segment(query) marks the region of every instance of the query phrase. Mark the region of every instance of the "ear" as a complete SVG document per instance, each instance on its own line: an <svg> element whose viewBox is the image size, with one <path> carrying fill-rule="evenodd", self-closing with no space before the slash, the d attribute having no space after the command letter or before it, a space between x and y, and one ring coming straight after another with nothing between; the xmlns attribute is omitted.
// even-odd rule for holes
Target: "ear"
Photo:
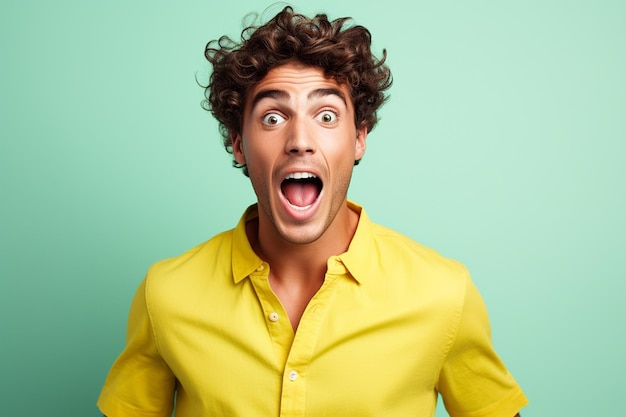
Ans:
<svg viewBox="0 0 626 417"><path fill-rule="evenodd" d="M237 163L242 165L246 165L245 157L241 135L234 131L230 132L231 145L234 158Z"/></svg>
<svg viewBox="0 0 626 417"><path fill-rule="evenodd" d="M355 145L355 160L357 161L361 159L364 155L366 148L366 140L368 132L367 126L363 123L357 131L357 135Z"/></svg>

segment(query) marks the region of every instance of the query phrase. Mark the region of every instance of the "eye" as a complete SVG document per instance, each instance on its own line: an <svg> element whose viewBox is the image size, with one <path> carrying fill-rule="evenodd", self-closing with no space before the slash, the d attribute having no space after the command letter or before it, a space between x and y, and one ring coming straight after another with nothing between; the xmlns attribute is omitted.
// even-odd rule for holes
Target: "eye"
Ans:
<svg viewBox="0 0 626 417"><path fill-rule="evenodd" d="M332 124L336 122L337 120L337 116L336 112L329 110L324 110L318 114L316 118L320 121L325 124Z"/></svg>
<svg viewBox="0 0 626 417"><path fill-rule="evenodd" d="M276 113L269 113L265 115L264 116L262 120L264 124L272 126L282 124L285 120L285 118L280 115Z"/></svg>

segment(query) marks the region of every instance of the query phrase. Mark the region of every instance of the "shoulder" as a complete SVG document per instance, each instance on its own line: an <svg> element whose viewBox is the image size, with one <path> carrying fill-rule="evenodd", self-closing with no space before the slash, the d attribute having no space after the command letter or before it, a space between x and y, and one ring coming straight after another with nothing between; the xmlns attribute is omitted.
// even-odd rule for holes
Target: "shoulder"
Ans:
<svg viewBox="0 0 626 417"><path fill-rule="evenodd" d="M362 211L361 221L349 250L341 259L355 279L378 292L392 293L396 299L406 299L410 302L428 303L439 312L443 308L454 316L462 304L468 285L471 285L469 273L462 263L442 255L437 251L418 242L402 233L370 221Z"/></svg>
<svg viewBox="0 0 626 417"><path fill-rule="evenodd" d="M468 277L468 271L462 263L456 260L445 256L436 250L420 243L400 232L378 224L372 223L372 240L374 244L376 252L384 259L389 259L389 261L407 267L443 274L448 277L456 277L462 280Z"/></svg>
<svg viewBox="0 0 626 417"><path fill-rule="evenodd" d="M207 259L214 260L218 260L220 256L229 255L232 249L233 230L229 230L223 232L175 257L164 259L155 263L150 267L149 274L156 275L175 272L180 269L184 269L200 267L206 264Z"/></svg>
<svg viewBox="0 0 626 417"><path fill-rule="evenodd" d="M364 209L351 202L354 210L360 214L360 220L348 252L353 261L364 261L368 268L374 268L379 267L387 269L394 267L408 272L421 270L446 272L453 275L467 276L467 272L464 266L455 260L445 257L435 250L420 243L400 232L372 221Z"/></svg>
<svg viewBox="0 0 626 417"><path fill-rule="evenodd" d="M196 291L209 281L232 276L231 255L232 251L233 229L221 233L177 256L159 261L150 266L145 279L146 285L146 297L150 299L173 298L176 294L188 296L187 291Z"/></svg>

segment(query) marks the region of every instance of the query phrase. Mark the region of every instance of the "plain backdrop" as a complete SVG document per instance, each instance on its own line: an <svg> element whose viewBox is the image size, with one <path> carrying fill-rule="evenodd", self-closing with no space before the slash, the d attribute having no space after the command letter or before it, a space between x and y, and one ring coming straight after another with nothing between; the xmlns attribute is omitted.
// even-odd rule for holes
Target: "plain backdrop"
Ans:
<svg viewBox="0 0 626 417"><path fill-rule="evenodd" d="M495 346L531 401L523 416L624 416L623 392L626 387L625 332L626 256L626 4L622 1L426 1L298 0L291 4L306 14L325 12L332 18L348 16L371 30L376 53L386 47L394 79L390 101L381 111L381 122L369 136L367 155L355 171L349 197L364 206L373 220L395 229L467 265L489 308ZM237 38L246 12L263 12L271 3L256 1L182 1L2 0L0 10L0 416L98 416L95 402L109 368L123 346L126 318L133 293L151 262L179 254L223 230L233 227L246 206L256 200L247 179L230 165L231 158L222 149L215 121L200 105L209 68L203 57L205 43L226 33ZM269 18L283 6L279 3L264 14Z"/></svg>

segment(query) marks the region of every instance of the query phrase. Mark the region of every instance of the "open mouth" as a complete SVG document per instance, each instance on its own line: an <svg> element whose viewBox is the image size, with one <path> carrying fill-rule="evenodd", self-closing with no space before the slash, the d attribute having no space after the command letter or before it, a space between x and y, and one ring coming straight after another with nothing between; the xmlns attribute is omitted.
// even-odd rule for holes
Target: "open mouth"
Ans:
<svg viewBox="0 0 626 417"><path fill-rule="evenodd" d="M291 206L299 208L306 208L312 205L318 198L323 187L323 182L313 174L308 172L296 172L287 175L281 184L281 190L284 196Z"/></svg>

